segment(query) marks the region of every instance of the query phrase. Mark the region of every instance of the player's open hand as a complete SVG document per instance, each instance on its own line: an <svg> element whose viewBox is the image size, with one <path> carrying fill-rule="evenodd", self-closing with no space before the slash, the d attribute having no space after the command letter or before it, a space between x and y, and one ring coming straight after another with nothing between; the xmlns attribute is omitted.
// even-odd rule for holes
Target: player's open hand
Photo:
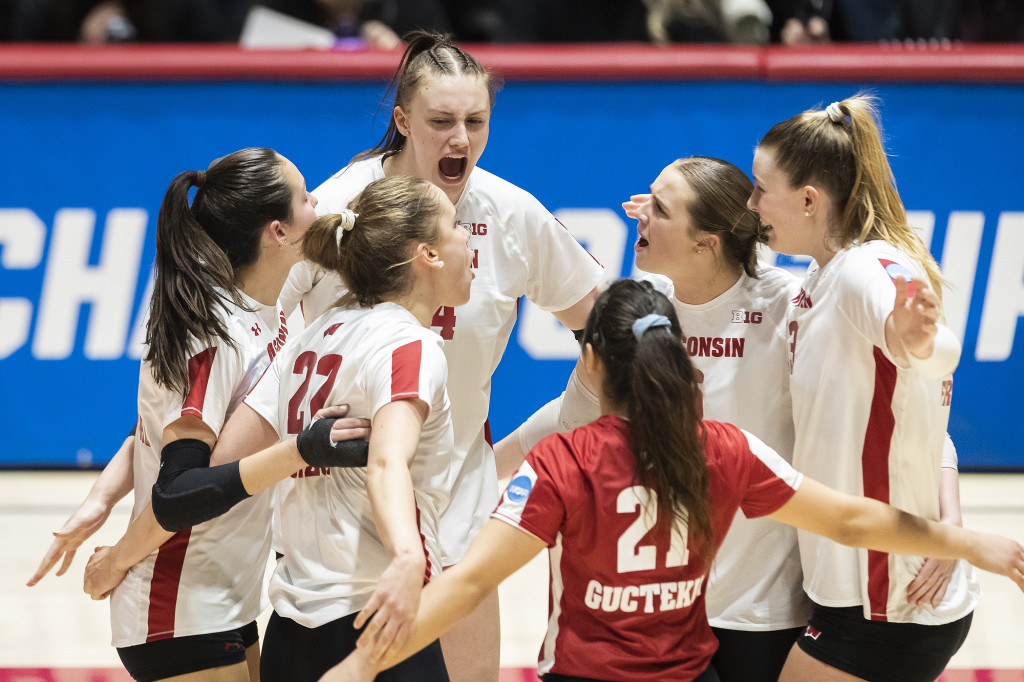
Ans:
<svg viewBox="0 0 1024 682"><path fill-rule="evenodd" d="M896 296L892 316L895 332L904 352L922 359L930 357L934 348L934 341L937 331L940 314L939 299L927 280L916 278L909 281L897 276L894 280L896 288Z"/></svg>
<svg viewBox="0 0 1024 682"><path fill-rule="evenodd" d="M1024 592L1024 547L1018 542L1007 537L991 534L979 534L980 538L975 544L975 556L970 559L971 563L981 569L1008 577L1015 582L1020 589Z"/></svg>
<svg viewBox="0 0 1024 682"><path fill-rule="evenodd" d="M628 201L622 203L622 207L628 218L638 219L637 213L641 205L650 200L651 194L639 194L637 195L632 195Z"/></svg>
<svg viewBox="0 0 1024 682"><path fill-rule="evenodd" d="M83 589L93 600L101 600L107 598L110 594L124 579L127 573L127 569L118 568L115 559L114 548L109 546L96 547L94 552L86 566Z"/></svg>
<svg viewBox="0 0 1024 682"><path fill-rule="evenodd" d="M916 606L930 605L934 607L938 607L945 593L957 564L957 560L926 558L916 576L907 587L907 598L909 603Z"/></svg>
<svg viewBox="0 0 1024 682"><path fill-rule="evenodd" d="M101 527L110 514L111 507L101 502L87 498L59 529L53 532L54 538L35 573L26 584L31 587L38 583L52 568L58 560L63 559L55 575L60 576L67 572L80 545Z"/></svg>
<svg viewBox="0 0 1024 682"><path fill-rule="evenodd" d="M376 661L382 659L391 651L396 651L406 642L411 624L417 614L424 578L425 558L421 555L408 558L395 557L382 575L374 594L353 623L356 628L366 627L358 641L358 646L368 650L371 658Z"/></svg>
<svg viewBox="0 0 1024 682"><path fill-rule="evenodd" d="M346 404L340 405L322 407L314 416L314 419L326 418L335 420L331 430L330 437L331 441L335 443L345 440L358 439L368 439L371 431L371 421L365 418L347 417L350 407Z"/></svg>

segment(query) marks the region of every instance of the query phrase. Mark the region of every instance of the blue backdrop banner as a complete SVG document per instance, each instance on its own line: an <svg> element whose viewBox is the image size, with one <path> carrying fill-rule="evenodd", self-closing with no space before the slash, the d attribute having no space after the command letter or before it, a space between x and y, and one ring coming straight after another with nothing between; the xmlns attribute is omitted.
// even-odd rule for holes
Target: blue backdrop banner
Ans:
<svg viewBox="0 0 1024 682"><path fill-rule="evenodd" d="M188 83L0 82L0 126L5 142L0 182L0 466L96 466L107 461L135 421L136 390L157 212L165 189L179 171L206 168L212 159L246 146L271 146L295 162L312 188L380 138L388 112L376 115L383 82L223 82ZM964 469L1024 469L1024 415L1012 392L1024 369L1024 344L1017 336L1024 298L1024 90L1017 84L865 84L881 97L883 122L900 193L951 283L945 301L949 323L964 341L964 352L955 380L950 429ZM593 82L509 82L499 96L481 166L531 191L563 221L615 278L631 274L635 223L624 216L619 204L631 194L646 190L661 169L677 157L698 154L721 157L749 170L754 146L772 124L802 110L851 95L860 87L847 83L713 81ZM571 336L547 315L525 304L511 343L495 378L490 414L493 435L499 439L564 387L575 349ZM786 260L782 264L799 269L805 264Z"/></svg>

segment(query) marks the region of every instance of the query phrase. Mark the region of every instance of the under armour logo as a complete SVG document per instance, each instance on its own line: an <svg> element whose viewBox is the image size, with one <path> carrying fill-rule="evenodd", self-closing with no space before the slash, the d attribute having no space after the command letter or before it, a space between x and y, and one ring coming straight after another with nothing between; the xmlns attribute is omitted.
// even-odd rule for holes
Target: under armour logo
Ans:
<svg viewBox="0 0 1024 682"><path fill-rule="evenodd" d="M261 332L262 331L258 323L256 323L251 327L251 331L255 334L253 335L258 336Z"/></svg>

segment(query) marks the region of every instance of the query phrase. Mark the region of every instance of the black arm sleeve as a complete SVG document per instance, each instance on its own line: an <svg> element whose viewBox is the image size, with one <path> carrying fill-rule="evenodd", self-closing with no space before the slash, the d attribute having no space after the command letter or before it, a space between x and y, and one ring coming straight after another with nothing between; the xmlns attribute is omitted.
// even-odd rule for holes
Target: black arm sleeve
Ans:
<svg viewBox="0 0 1024 682"><path fill-rule="evenodd" d="M352 439L332 443L330 435L335 419L323 418L314 421L296 436L296 445L303 460L309 465L319 467L360 468L368 465L368 442L364 439Z"/></svg>
<svg viewBox="0 0 1024 682"><path fill-rule="evenodd" d="M202 441L194 439L181 439L164 446L161 453L161 465L158 478L152 489L152 507L158 523L167 531L177 532L219 516L241 501L249 497L241 481L238 461L214 467L209 466L211 451L209 446Z"/></svg>

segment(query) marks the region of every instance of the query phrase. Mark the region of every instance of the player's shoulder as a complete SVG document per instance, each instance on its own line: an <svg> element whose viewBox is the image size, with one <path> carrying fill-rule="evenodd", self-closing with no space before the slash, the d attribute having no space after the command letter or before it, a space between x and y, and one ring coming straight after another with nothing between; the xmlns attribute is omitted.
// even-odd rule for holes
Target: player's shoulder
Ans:
<svg viewBox="0 0 1024 682"><path fill-rule="evenodd" d="M883 279L895 279L899 277L923 276L923 269L915 259L897 248L881 240L874 240L855 244L839 252L834 258L836 267L833 276L839 284L855 290L861 290L871 282Z"/></svg>
<svg viewBox="0 0 1024 682"><path fill-rule="evenodd" d="M473 171L467 191L467 200L478 205L486 205L492 207L496 213L509 213L542 210L546 211L540 202L528 191L478 166Z"/></svg>
<svg viewBox="0 0 1024 682"><path fill-rule="evenodd" d="M776 306L784 309L800 291L802 279L786 269L774 266L763 266L758 269L756 278L744 275L745 281L744 285L745 295L762 306L770 308Z"/></svg>
<svg viewBox="0 0 1024 682"><path fill-rule="evenodd" d="M750 278L759 284L754 285L764 291L788 291L798 289L802 278L787 269L773 265L762 265L757 268L757 278Z"/></svg>
<svg viewBox="0 0 1024 682"><path fill-rule="evenodd" d="M733 459L737 454L749 451L749 441L746 431L732 423L713 420L703 420L701 424L705 435L706 453L709 465L724 459Z"/></svg>
<svg viewBox="0 0 1024 682"><path fill-rule="evenodd" d="M380 156L372 156L366 158L354 160L331 176L312 191L318 202L318 214L338 211L346 207L349 202L371 182L384 176Z"/></svg>

